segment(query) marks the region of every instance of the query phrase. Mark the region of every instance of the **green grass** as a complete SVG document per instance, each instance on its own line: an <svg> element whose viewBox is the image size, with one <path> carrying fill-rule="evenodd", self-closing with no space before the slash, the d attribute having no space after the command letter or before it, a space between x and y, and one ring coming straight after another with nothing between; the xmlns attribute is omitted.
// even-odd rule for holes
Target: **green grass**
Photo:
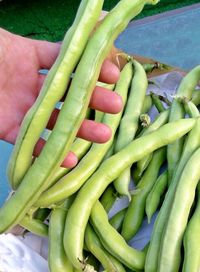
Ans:
<svg viewBox="0 0 200 272"><path fill-rule="evenodd" d="M31 37L37 39L45 39L51 41L55 41L62 40L64 34L71 24L76 13L80 0L50 0L46 1L36 0L31 1L23 0L3 0L0 4L0 27L4 28L10 31L27 37ZM140 18L152 15L184 6L199 2L199 0L161 0L159 4L155 6L146 6L145 10L137 17ZM115 6L119 2L116 0L105 0L104 5L104 10L109 10Z"/></svg>

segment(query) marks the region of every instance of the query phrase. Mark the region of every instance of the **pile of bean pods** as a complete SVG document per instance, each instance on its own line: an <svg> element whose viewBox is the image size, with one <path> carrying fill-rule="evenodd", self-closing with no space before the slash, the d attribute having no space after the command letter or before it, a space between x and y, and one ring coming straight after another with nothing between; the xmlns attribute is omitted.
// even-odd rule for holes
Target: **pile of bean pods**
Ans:
<svg viewBox="0 0 200 272"><path fill-rule="evenodd" d="M93 31L101 12L103 4L103 0L82 0L74 22L65 35L59 56L48 74L37 100L24 119L8 167L8 175L13 193L0 210L0 234L20 224L26 230L41 236L48 236L49 244L48 264L51 272L97 271L120 272L124 271L171 272L181 271L196 272L200 270L200 251L198 247L200 239L200 187L198 183L200 176L200 123L199 112L196 106L200 104L200 97L197 87L200 77L200 66L195 67L184 76L172 101L152 93L147 96L148 72L165 66L156 64L142 64L129 56L121 71L120 78L115 86L107 86L122 97L124 108L120 113L113 115L87 111L92 92L97 82L102 63L110 51L116 38L126 27L130 20L140 13L145 4L156 4L158 0L121 0L109 13L97 29ZM109 126L112 131L112 138L104 144L91 143L85 140L76 138L77 132L86 115ZM141 251L130 246L129 242L140 229L143 219L147 217L149 222L157 210L157 215L149 243ZM67 91L66 99L62 105L54 128L48 135L46 143L41 153L37 158L33 158L34 147L44 131L51 115L57 104ZM69 150L73 151L79 159L77 166L70 170L60 166ZM117 198L124 196L129 200L127 207L120 210L113 217L107 216ZM151 121L148 114L153 106L159 110L155 120ZM130 179L134 179L135 189L130 191Z"/></svg>

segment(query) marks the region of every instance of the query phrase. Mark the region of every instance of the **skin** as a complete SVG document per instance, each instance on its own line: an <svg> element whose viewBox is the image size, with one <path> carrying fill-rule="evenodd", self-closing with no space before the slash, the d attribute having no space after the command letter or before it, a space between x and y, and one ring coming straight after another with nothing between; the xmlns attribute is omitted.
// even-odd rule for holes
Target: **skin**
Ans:
<svg viewBox="0 0 200 272"><path fill-rule="evenodd" d="M45 76L38 73L38 69L50 69L56 58L60 49L60 44L43 41L39 41L26 38L13 34L0 28L0 98L1 102L0 113L0 139L10 143L14 145L23 117L35 101L39 93L44 80ZM100 87L95 87L89 106L91 108L110 113L118 113L122 108L122 101L120 96L107 89ZM78 132L77 137L85 139L94 142L103 143L109 140L111 136L111 130L106 125L89 120L84 120ZM110 60L105 60L100 73L99 80L106 83L112 84L117 82L120 72L117 66L113 64ZM71 168L77 164L77 158L74 153L69 152L64 161L62 166ZM58 110L54 110L46 128L52 129L57 118ZM37 144L34 152L34 156L38 156L46 141L40 139Z"/></svg>

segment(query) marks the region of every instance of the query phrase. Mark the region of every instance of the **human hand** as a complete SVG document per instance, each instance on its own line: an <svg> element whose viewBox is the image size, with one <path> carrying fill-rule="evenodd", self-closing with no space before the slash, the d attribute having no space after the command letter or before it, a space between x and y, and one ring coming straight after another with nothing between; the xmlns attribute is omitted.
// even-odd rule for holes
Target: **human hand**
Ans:
<svg viewBox="0 0 200 272"><path fill-rule="evenodd" d="M38 95L44 80L45 76L37 72L41 69L50 69L56 58L60 49L60 44L43 41L37 41L12 34L0 28L0 99L1 103L0 108L0 139L14 144L22 121L26 113L35 101ZM120 111L122 107L122 100L118 95L104 88L96 87L93 92L89 107L111 113L116 113ZM76 136L94 142L101 143L105 142L111 137L111 130L105 125L89 120L84 120ZM99 80L108 83L116 83L119 77L119 69L107 59L102 66ZM70 151L62 165L66 167L73 167L77 162L76 156ZM53 128L58 113L56 110L52 115L47 126L50 130ZM35 156L39 154L41 149L45 141L39 140L34 152Z"/></svg>

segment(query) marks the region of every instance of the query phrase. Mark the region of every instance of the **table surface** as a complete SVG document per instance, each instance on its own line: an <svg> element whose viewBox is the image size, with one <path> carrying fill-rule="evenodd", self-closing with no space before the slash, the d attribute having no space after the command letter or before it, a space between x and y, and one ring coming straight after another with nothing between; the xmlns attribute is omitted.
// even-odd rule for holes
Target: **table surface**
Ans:
<svg viewBox="0 0 200 272"><path fill-rule="evenodd" d="M194 4L194 5L164 13L130 23L126 30L120 35L116 41L116 46L128 53L132 54L132 53L153 58L159 61L167 63L181 68L185 70L190 69L196 65L200 64L200 52L199 45L200 29L199 25L200 9L200 4ZM1 206L9 191L9 187L6 175L6 168L12 149L12 145L6 143L0 140L0 148L1 152L0 161L0 204Z"/></svg>
<svg viewBox="0 0 200 272"><path fill-rule="evenodd" d="M186 70L190 69L199 64L200 64L200 48L199 44L200 40L200 29L199 25L200 11L200 4L195 4L190 6L167 12L140 20L134 21L130 23L126 30L119 36L116 42L116 46L126 52L132 54L136 54L153 58L157 60L180 68Z"/></svg>

